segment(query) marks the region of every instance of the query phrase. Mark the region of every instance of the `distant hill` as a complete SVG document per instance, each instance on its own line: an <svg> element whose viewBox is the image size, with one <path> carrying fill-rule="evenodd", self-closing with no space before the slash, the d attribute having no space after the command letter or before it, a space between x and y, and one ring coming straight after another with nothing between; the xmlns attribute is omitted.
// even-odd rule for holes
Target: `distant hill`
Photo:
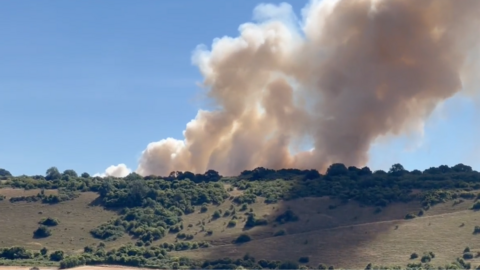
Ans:
<svg viewBox="0 0 480 270"><path fill-rule="evenodd" d="M55 167L48 169L45 176L14 176L1 168L0 221L3 225L0 231L0 265L39 265L69 267L100 264L121 265L140 267L235 269L239 267L279 269L308 268L373 268L377 266L427 268L435 266L464 268L480 265L480 247L476 238L480 230L480 204L477 200L480 189L480 174L462 163L451 168L444 165L423 171L407 171L399 164L394 164L388 172L346 166L342 164L332 164L325 174L310 170L257 168L234 177L224 177L212 170L202 174L187 172L173 172L168 176L143 176L133 173L124 178L79 176L72 169L60 173Z"/></svg>

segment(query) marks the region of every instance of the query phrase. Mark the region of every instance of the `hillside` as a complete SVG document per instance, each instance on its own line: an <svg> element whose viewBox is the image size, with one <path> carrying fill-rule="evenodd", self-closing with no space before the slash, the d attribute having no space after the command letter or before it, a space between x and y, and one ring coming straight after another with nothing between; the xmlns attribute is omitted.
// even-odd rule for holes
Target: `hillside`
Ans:
<svg viewBox="0 0 480 270"><path fill-rule="evenodd" d="M365 268L368 264L392 267L436 267L461 268L480 265L480 245L474 232L476 226L480 226L480 213L472 209L480 206L475 203L480 191L480 174L467 166L460 164L451 168L443 166L422 171L407 171L396 163L389 172L378 171L372 172L367 168L346 167L342 164L333 164L324 175L312 170L270 170L262 168L243 172L237 177L223 177L213 170L200 175L187 172L175 172L166 177L149 176L143 177L133 173L125 178L109 178L91 177L86 174L79 176L72 169L61 173L55 168L48 169L46 176L26 176L14 177L3 171L0 193L0 222L4 225L0 231L0 263L4 265L37 265L69 267L102 264L165 268L252 268L287 269L303 267ZM414 252L418 258L410 258Z"/></svg>

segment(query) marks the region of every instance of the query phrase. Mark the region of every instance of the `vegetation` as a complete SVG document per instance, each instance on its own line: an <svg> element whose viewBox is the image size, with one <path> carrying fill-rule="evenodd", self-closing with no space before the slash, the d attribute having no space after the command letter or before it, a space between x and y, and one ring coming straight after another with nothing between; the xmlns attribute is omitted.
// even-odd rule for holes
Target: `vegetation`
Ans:
<svg viewBox="0 0 480 270"><path fill-rule="evenodd" d="M204 234L216 236L222 232L204 225L209 221L223 223L222 228L232 233L242 229L244 221L246 230L257 226L267 226L270 220L278 229L267 232L269 236L284 236L286 231L283 224L294 222L303 223L293 211L282 209L267 218L254 207L263 200L268 204L280 201L309 197L330 197L338 200L331 204L329 214L340 210L344 202L355 201L364 206L372 206L376 214L389 204L399 202L420 201L423 209L418 212L419 205L404 218L409 219L421 216L433 205L453 200L458 205L464 200L478 198L477 191L480 187L480 174L464 164L449 167L444 165L422 171L407 171L399 164L395 164L388 172L380 171L373 172L368 168L347 167L342 164L332 164L324 175L315 170L300 170L292 169L272 170L264 168L243 171L239 176L224 178L212 169L200 175L189 172L173 172L167 176L141 176L133 172L125 178L93 177L86 173L79 175L73 170L59 171L56 167L49 168L44 176L13 176L6 170L0 169L1 186L6 187L41 190L37 195L7 197L12 204L18 202L54 204L76 199L81 192L94 192L99 195L95 203L119 215L91 230L85 229L92 237L106 241L113 241L127 234L135 243L108 250L103 246L84 248L85 253L69 256L60 249L50 253L44 249L36 255L23 249L14 250L12 260L24 260L41 259L52 263L57 262L63 267L87 264L118 264L134 266L180 268L197 267L230 269L239 267L252 268L289 269L301 267L297 263L305 264L309 262L309 257L303 257L296 262L257 261L250 257L239 260L227 259L209 262L194 262L186 258L174 258L169 256L168 252L196 249L209 246L208 242L202 242ZM60 224L57 218L48 217L41 220L33 236L37 238L47 237L52 234L49 227ZM229 241L244 243L258 237L254 232L263 228L257 228L246 234L235 233ZM435 256L432 252L421 256L412 254L412 267L418 264L429 264ZM199 224L188 219L188 215L200 212L208 219ZM465 252L462 259L457 260L456 264L466 266L465 260L470 259L471 252ZM158 244L167 234L176 234L170 237L176 243ZM233 205L228 209L215 208L227 200ZM231 191L235 190L240 195L229 195L223 184L229 184ZM200 236L189 230L195 226L190 223L202 228ZM471 208L475 210L480 210L480 201L476 201ZM46 194L45 190L58 190L57 194ZM477 225L474 230L474 235L480 232ZM0 194L0 200L7 198Z"/></svg>
<svg viewBox="0 0 480 270"><path fill-rule="evenodd" d="M57 226L59 224L59 220L54 218L48 217L49 218L45 218L40 221L39 220L39 224L52 227L53 226Z"/></svg>
<svg viewBox="0 0 480 270"><path fill-rule="evenodd" d="M33 233L34 238L43 238L47 237L51 235L51 230L47 227L43 225L40 225Z"/></svg>

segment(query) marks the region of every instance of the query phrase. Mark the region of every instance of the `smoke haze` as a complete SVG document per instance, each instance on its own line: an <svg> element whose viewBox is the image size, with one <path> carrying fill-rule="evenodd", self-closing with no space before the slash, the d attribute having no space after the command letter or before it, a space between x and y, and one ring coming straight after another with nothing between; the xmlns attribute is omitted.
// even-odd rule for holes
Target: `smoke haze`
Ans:
<svg viewBox="0 0 480 270"><path fill-rule="evenodd" d="M274 169L283 168L316 169L323 171L332 163L338 162L360 167L367 163L370 146L378 137L386 135L400 135L415 129L423 129L423 124L438 104L462 90L465 79L476 75L470 55L478 51L478 31L480 24L480 0L422 0L355 0L335 1L312 1L303 11L303 18L298 21L289 4L273 5L261 4L254 11L255 22L240 25L238 38L225 37L215 40L210 50L200 46L194 53L193 62L200 69L207 95L215 104L215 110L200 110L195 118L187 124L183 140L169 138L149 144L142 154L137 170L140 175L167 175L172 171L190 171L200 174L211 168L225 175L235 175L244 170L261 166ZM307 142L314 146L309 150L303 150Z"/></svg>

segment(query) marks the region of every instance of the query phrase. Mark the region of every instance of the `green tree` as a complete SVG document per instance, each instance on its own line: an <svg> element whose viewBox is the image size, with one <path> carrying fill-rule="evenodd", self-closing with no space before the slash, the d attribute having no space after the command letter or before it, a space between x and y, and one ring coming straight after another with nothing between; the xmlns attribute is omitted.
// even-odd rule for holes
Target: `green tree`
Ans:
<svg viewBox="0 0 480 270"><path fill-rule="evenodd" d="M64 259L64 252L60 250L57 250L50 254L50 260L53 261L60 261Z"/></svg>
<svg viewBox="0 0 480 270"><path fill-rule="evenodd" d="M74 178L78 177L77 173L73 170L69 169L67 171L66 169L63 173L63 175L67 175L71 177L76 177Z"/></svg>
<svg viewBox="0 0 480 270"><path fill-rule="evenodd" d="M81 177L84 178L90 178L90 174L89 174L86 172L85 172L81 174Z"/></svg>
<svg viewBox="0 0 480 270"><path fill-rule="evenodd" d="M10 172L2 168L0 168L0 177L10 177L12 176Z"/></svg>
<svg viewBox="0 0 480 270"><path fill-rule="evenodd" d="M46 171L46 175L45 179L48 180L53 180L60 179L61 177L61 175L59 171L56 167L51 167Z"/></svg>

